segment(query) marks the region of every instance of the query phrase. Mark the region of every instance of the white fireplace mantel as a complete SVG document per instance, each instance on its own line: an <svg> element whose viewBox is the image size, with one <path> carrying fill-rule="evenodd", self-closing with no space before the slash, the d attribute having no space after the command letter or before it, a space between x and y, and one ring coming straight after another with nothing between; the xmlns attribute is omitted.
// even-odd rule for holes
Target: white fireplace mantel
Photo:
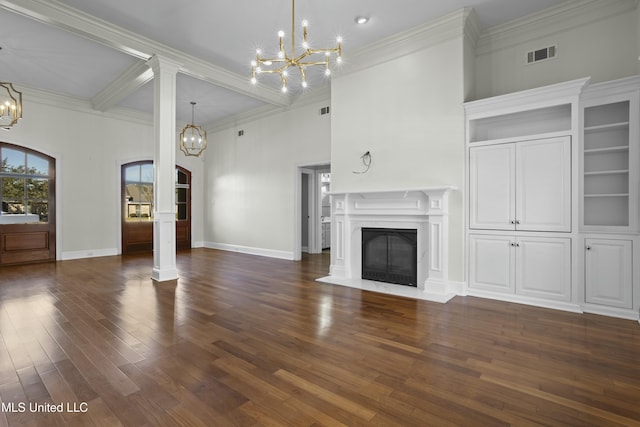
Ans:
<svg viewBox="0 0 640 427"><path fill-rule="evenodd" d="M440 302L446 302L457 293L450 288L448 281L448 237L449 194L456 187L441 187L410 189L351 192L331 192L332 215L331 220L331 260L330 275L319 280L324 282ZM382 228L417 229L417 288L386 283L374 282L362 279L361 228Z"/></svg>

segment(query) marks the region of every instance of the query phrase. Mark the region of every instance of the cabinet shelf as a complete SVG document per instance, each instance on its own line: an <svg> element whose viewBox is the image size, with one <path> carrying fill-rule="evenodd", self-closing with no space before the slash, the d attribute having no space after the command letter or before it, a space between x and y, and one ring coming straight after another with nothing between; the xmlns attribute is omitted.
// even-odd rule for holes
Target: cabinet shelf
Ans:
<svg viewBox="0 0 640 427"><path fill-rule="evenodd" d="M594 171L584 172L585 177L586 176L605 175L625 174L628 174L630 170L626 169L623 169L619 170L610 170Z"/></svg>
<svg viewBox="0 0 640 427"><path fill-rule="evenodd" d="M609 123L600 125L584 127L584 133L592 133L604 131L624 129L628 128L630 122L626 121L625 122Z"/></svg>
<svg viewBox="0 0 640 427"><path fill-rule="evenodd" d="M633 185L637 172L637 100L631 92L614 96L604 93L600 96L589 101L594 103L583 108L583 144L582 157L583 163L582 202L582 226L587 227L596 227L601 230L631 229L635 224L637 197Z"/></svg>
<svg viewBox="0 0 640 427"><path fill-rule="evenodd" d="M623 145L625 146L606 147L602 148L586 149L584 150L584 154L591 154L608 153L623 152L627 152L629 149L628 145Z"/></svg>
<svg viewBox="0 0 640 427"><path fill-rule="evenodd" d="M629 197L629 193L613 193L605 194L607 193L603 193L601 194L584 194L585 199L586 198L596 198L615 197Z"/></svg>

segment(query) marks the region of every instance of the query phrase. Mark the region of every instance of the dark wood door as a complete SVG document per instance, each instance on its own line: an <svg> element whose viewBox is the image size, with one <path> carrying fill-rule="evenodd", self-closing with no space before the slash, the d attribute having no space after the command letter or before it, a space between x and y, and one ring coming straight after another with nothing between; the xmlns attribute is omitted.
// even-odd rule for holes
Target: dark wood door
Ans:
<svg viewBox="0 0 640 427"><path fill-rule="evenodd" d="M176 245L178 250L187 249L191 249L191 172L178 166L176 168Z"/></svg>
<svg viewBox="0 0 640 427"><path fill-rule="evenodd" d="M122 254L153 251L153 164L150 160L122 165ZM191 191L190 187L191 175L189 170L177 166L176 171L176 249L191 249Z"/></svg>

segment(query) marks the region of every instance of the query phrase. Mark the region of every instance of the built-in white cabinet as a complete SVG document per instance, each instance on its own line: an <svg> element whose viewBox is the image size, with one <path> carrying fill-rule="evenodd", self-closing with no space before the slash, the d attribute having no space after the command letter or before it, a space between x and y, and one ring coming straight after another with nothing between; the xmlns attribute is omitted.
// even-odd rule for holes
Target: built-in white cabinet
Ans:
<svg viewBox="0 0 640 427"><path fill-rule="evenodd" d="M470 228L477 229L514 230L516 217L515 208L515 143L474 147L469 149L469 180Z"/></svg>
<svg viewBox="0 0 640 427"><path fill-rule="evenodd" d="M638 142L639 137L638 128L638 82L632 80L594 85L585 91L583 107L582 184L582 230L586 231L621 232L638 231Z"/></svg>
<svg viewBox="0 0 640 427"><path fill-rule="evenodd" d="M515 292L515 260L514 237L507 235L475 234L469 235L469 288L501 293L512 294Z"/></svg>
<svg viewBox="0 0 640 427"><path fill-rule="evenodd" d="M640 129L640 76L591 85L585 89L581 99L582 139L580 150L580 237L583 245L580 262L584 280L584 310L597 313L624 317L637 318L640 307L640 283L637 248L640 229L639 199L640 195Z"/></svg>
<svg viewBox="0 0 640 427"><path fill-rule="evenodd" d="M515 240L516 260L516 294L550 300L569 301L571 297L571 239L557 237L520 237Z"/></svg>
<svg viewBox="0 0 640 427"><path fill-rule="evenodd" d="M627 309L631 309L633 305L633 244L632 240L596 238L586 238L584 250L585 299L586 303Z"/></svg>
<svg viewBox="0 0 640 427"><path fill-rule="evenodd" d="M491 145L475 146L469 149L469 177L470 229L481 229L532 231L571 231L571 141L569 137L556 137Z"/></svg>
<svg viewBox="0 0 640 427"><path fill-rule="evenodd" d="M639 320L640 306L640 75L592 85L588 79L582 79L466 103L468 170L468 214L467 218L468 266L467 294L577 311L583 311Z"/></svg>
<svg viewBox="0 0 640 427"><path fill-rule="evenodd" d="M469 239L469 288L474 289L541 299L568 302L571 298L571 239L560 237L543 237L497 234L470 234Z"/></svg>

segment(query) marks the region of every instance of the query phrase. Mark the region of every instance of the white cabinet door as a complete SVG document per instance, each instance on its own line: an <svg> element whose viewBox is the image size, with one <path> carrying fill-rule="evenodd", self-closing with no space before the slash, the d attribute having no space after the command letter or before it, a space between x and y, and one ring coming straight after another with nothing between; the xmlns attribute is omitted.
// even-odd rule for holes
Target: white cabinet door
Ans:
<svg viewBox="0 0 640 427"><path fill-rule="evenodd" d="M530 237L516 237L516 294L552 300L570 301L571 296L571 238L543 237Z"/></svg>
<svg viewBox="0 0 640 427"><path fill-rule="evenodd" d="M516 150L516 206L515 211L516 229L520 231L571 231L571 145L569 137L562 137L529 141L518 143Z"/></svg>
<svg viewBox="0 0 640 427"><path fill-rule="evenodd" d="M504 293L514 293L515 270L514 253L513 248L514 238L510 236L492 235L478 235L469 235L469 287L472 288Z"/></svg>
<svg viewBox="0 0 640 427"><path fill-rule="evenodd" d="M469 186L470 190L470 228L479 229L513 230L515 218L515 144L503 144L470 148Z"/></svg>
<svg viewBox="0 0 640 427"><path fill-rule="evenodd" d="M470 210L469 223L471 229L513 230L520 231L571 231L571 143L569 137L562 137L476 147L469 148L469 202Z"/></svg>
<svg viewBox="0 0 640 427"><path fill-rule="evenodd" d="M626 240L592 239L585 239L585 282L586 288L585 299L587 303L597 304L628 309L632 309L632 241Z"/></svg>

